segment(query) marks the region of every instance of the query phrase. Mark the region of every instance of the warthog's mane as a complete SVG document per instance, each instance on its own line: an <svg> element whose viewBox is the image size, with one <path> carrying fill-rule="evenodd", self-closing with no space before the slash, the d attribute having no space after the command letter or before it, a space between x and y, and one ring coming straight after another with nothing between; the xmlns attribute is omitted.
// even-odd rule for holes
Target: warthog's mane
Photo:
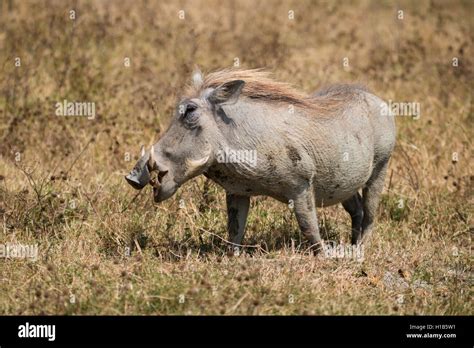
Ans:
<svg viewBox="0 0 474 348"><path fill-rule="evenodd" d="M209 88L216 88L227 82L235 80L244 80L245 84L242 91L242 95L251 99L277 103L283 103L309 111L318 111L322 114L326 114L337 111L346 106L349 101L353 100L357 93L362 90L366 90L364 86L343 84L330 86L310 95L298 90L288 83L277 81L271 77L270 73L261 69L252 69L248 70L238 69L225 69L210 73L204 76L199 72L195 72L193 78L193 84L189 86L186 92L187 96L198 96L205 90Z"/></svg>

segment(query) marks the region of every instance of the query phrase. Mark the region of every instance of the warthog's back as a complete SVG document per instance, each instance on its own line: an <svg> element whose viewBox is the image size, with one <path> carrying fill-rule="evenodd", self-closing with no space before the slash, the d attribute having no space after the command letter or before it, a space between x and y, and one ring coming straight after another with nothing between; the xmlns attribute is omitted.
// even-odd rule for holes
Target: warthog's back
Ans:
<svg viewBox="0 0 474 348"><path fill-rule="evenodd" d="M354 89L351 98L340 108L340 112L330 115L311 114L311 110L290 109L286 106L242 99L234 105L224 107L226 116L233 121L232 127L222 121L222 132L228 131L226 138L227 148L252 150L256 151L257 163L254 167L240 163L224 163L211 171L208 175L231 192L249 195L269 195L286 202L313 182L316 192L317 205L331 205L348 198L365 185L378 161L389 157L395 140L395 131L393 117L380 115L382 100L364 90Z"/></svg>

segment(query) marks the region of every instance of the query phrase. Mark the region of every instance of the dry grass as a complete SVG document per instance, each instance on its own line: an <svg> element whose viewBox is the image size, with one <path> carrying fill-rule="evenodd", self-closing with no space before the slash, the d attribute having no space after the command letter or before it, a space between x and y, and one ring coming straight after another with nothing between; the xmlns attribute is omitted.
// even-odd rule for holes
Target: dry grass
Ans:
<svg viewBox="0 0 474 348"><path fill-rule="evenodd" d="M9 258L0 260L0 314L473 314L471 245L472 225L472 124L473 38L469 23L474 6L468 1L373 2L261 1L224 2L210 0L189 2L83 1L14 1L11 11L3 0L0 27L0 201L1 243L39 244L39 261ZM224 191L201 177L188 183L171 199L156 207L148 190L138 196L122 179L138 156L140 143L148 145L164 131L175 102L196 63L206 71L233 66L236 56L245 68L267 67L279 80L290 82L308 92L332 82L361 82L386 100L420 102L421 118L398 117L398 140L380 210L379 221L362 263L349 259L320 259L308 254L291 211L285 206L263 197L253 199L243 255L229 259L226 255L226 224ZM324 237L346 243L349 239L349 218L340 206L318 210ZM63 100L96 102L97 118L55 116L55 103ZM68 13L75 7L77 20L69 20ZM404 10L404 20L396 19L398 9ZM185 21L177 17L180 9L185 10ZM288 10L294 10L295 20L288 20ZM130 57L131 67L124 67L124 57ZM459 58L459 67L452 66L453 56ZM21 57L21 67L15 67L15 57ZM342 66L345 56L349 59L349 67Z"/></svg>

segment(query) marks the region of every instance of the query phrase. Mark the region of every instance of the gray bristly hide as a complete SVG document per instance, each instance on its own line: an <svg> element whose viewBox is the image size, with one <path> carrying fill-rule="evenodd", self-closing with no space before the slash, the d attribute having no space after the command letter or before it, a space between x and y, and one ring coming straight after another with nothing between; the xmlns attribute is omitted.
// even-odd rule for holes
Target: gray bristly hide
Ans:
<svg viewBox="0 0 474 348"><path fill-rule="evenodd" d="M382 114L383 101L369 92L354 86L334 87L347 96L332 112L325 113L323 108L308 108L303 105L294 106L281 98L276 101L269 98L253 95L250 79L248 92L243 88L248 81L238 79L229 81L216 87L202 86L195 94L185 98L178 104L176 114L167 131L152 148L151 152L144 155L126 179L137 189L143 188L150 172L155 172L158 179L149 181L153 187L155 201L160 202L172 196L183 183L196 176L203 174L226 189L227 199L229 241L235 245L242 244L251 196L266 195L293 206L300 229L317 251L321 249L322 243L319 231L316 208L341 203L352 217L352 243L357 244L365 240L372 230L388 164L395 142L395 125L393 116ZM335 93L333 88L316 94L315 98L323 98L327 94ZM203 85L203 79L194 79Z"/></svg>

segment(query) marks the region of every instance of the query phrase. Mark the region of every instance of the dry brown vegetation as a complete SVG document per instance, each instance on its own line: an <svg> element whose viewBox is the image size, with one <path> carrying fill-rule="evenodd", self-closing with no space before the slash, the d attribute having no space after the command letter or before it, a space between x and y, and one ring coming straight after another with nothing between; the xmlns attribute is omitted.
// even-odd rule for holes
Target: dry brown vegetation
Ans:
<svg viewBox="0 0 474 348"><path fill-rule="evenodd" d="M203 1L2 1L0 20L0 243L39 244L38 261L10 258L0 259L0 314L473 314L471 246L472 224L472 122L473 40L471 23L474 5L469 1L228 1L207 0ZM138 196L122 179L138 157L140 144L150 145L165 129L175 103L196 64L206 71L233 66L236 56L245 68L267 67L282 81L287 81L308 92L335 82L361 82L386 100L421 103L421 118L399 117L397 146L391 162L377 225L363 262L347 259L316 258L307 252L293 215L286 206L264 197L253 199L245 242L248 246L240 257L226 257L226 220L224 190L200 177L188 183L171 199L155 207L148 189ZM348 243L350 226L348 216L341 206L318 210L324 238ZM55 116L55 104L64 100L96 102L97 118ZM76 9L76 20L69 19L69 10ZM185 20L179 18L179 10L185 10ZM398 10L404 10L404 19L398 19ZM130 57L130 67L124 66L124 58ZM349 58L349 67L343 67L343 58ZM15 58L21 58L21 66L15 67ZM294 10L293 21L287 15Z"/></svg>

